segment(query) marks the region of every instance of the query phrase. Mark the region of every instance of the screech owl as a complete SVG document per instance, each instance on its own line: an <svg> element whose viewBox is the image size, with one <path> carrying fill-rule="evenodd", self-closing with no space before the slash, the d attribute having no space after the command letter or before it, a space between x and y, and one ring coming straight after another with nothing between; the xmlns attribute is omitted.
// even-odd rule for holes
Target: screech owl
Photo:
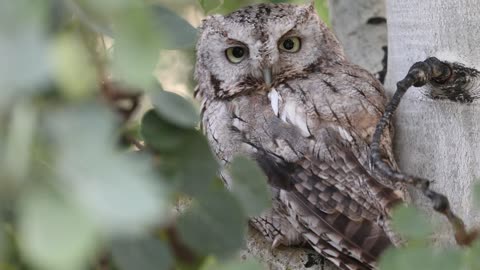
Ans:
<svg viewBox="0 0 480 270"><path fill-rule="evenodd" d="M251 218L250 223L272 242L273 247L306 243L342 269L374 269L379 256L388 246L401 244L401 240L391 229L389 216L392 207L409 199L404 186L393 182L377 173L370 163L370 142L377 122L385 109L386 99L382 85L370 73L348 61L341 46L333 34L319 18L313 4L302 6L283 4L262 4L245 7L226 16L214 15L204 20L199 35L195 76L198 83L195 95L202 105L202 127L218 159L226 166L238 154L246 155L257 161L267 176L271 189L273 207L260 216ZM390 129L382 135L382 157L393 168L397 167L392 153ZM226 173L221 173L228 187L230 179Z"/></svg>

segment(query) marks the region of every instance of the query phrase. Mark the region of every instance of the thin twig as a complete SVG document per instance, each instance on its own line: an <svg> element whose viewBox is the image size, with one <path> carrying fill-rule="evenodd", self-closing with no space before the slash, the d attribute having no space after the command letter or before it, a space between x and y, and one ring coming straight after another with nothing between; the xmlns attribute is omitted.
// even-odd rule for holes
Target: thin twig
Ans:
<svg viewBox="0 0 480 270"><path fill-rule="evenodd" d="M166 228L166 232L168 236L168 241L170 248L172 251L175 257L184 263L188 264L192 264L196 262L199 258L189 247L187 247L181 239L175 226L170 226Z"/></svg>
<svg viewBox="0 0 480 270"><path fill-rule="evenodd" d="M129 89L125 89L118 83L113 82L108 80L105 77L101 85L101 92L102 96L106 101L115 111L121 115L122 119L126 122L132 117L134 113L138 108L140 104L140 99L142 95L140 91L134 91ZM129 102L128 107L122 106L122 102L126 102L125 101Z"/></svg>
<svg viewBox="0 0 480 270"><path fill-rule="evenodd" d="M92 32L80 26L79 32L83 42L88 50L90 58L96 70L98 83L102 98L106 101L108 105L118 113L122 117L123 123L126 123L133 115L139 106L142 91L129 87L113 81L109 78L108 65L107 66L108 56L107 47L103 36ZM102 42L102 51L99 53L98 42ZM129 103L127 107L122 106L125 101Z"/></svg>

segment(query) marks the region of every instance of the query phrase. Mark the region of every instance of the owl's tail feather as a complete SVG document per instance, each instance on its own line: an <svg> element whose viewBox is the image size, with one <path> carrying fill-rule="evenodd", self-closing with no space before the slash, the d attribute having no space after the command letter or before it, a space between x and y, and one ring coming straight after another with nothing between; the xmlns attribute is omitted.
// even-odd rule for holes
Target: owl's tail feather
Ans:
<svg viewBox="0 0 480 270"><path fill-rule="evenodd" d="M358 220L351 220L343 214L339 212L329 213L324 212L317 208L309 207L309 202L305 199L303 195L296 192L284 193L283 200L288 203L288 207L291 211L289 220L304 237L316 251L323 255L333 263L346 270L376 269L376 263L379 257L392 243L382 227L375 223L366 219Z"/></svg>
<svg viewBox="0 0 480 270"><path fill-rule="evenodd" d="M322 239L318 239L318 241L315 241L315 244L311 242L310 243L313 249L342 270L372 270L377 268L372 264L366 264L360 261L355 259L348 255L342 252L337 250L336 248L332 246L326 241ZM305 239L306 238L312 237L308 235L305 235Z"/></svg>
<svg viewBox="0 0 480 270"><path fill-rule="evenodd" d="M287 210L286 217L296 230L320 253L326 256L326 258L347 270L366 269L375 269L375 264L382 253L393 244L387 233L379 222L382 212L366 200L354 200L352 196L359 195L356 191L345 189L338 179L344 182L353 177L360 178L364 176L361 171L354 171L356 166L341 165L339 157L331 161L325 161L315 164L302 162L290 163L280 160L276 160L267 154L257 159L267 175L271 185L280 189L278 197ZM377 195L382 194L393 195L385 197L385 204L389 203L391 197L397 200L394 192L380 192L384 189L378 189ZM338 185L332 184L330 178L337 179Z"/></svg>

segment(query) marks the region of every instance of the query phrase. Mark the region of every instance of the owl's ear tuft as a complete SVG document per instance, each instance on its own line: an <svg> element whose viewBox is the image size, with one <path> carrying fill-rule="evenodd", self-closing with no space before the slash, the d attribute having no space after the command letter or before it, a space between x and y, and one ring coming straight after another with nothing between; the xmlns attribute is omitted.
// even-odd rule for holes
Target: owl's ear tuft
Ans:
<svg viewBox="0 0 480 270"><path fill-rule="evenodd" d="M309 0L305 5L301 6L301 12L305 14L305 15L307 14L316 13L315 2L314 0Z"/></svg>
<svg viewBox="0 0 480 270"><path fill-rule="evenodd" d="M315 3L315 1L313 0L311 0L307 6L307 9L311 12L316 12Z"/></svg>
<svg viewBox="0 0 480 270"><path fill-rule="evenodd" d="M317 14L317 10L315 8L315 1L309 1L309 3L305 5L299 7L297 18L299 19L299 22L302 22L309 19L312 15Z"/></svg>
<svg viewBox="0 0 480 270"><path fill-rule="evenodd" d="M201 32L208 28L215 27L213 28L218 28L222 26L224 21L224 16L217 14L213 15L211 15L202 20L202 22L200 26L199 27L200 32Z"/></svg>

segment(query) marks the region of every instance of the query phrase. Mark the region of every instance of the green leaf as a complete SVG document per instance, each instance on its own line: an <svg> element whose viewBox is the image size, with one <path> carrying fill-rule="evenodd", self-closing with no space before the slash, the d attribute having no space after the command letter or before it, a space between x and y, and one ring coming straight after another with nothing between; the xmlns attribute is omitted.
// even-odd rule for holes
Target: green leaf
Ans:
<svg viewBox="0 0 480 270"><path fill-rule="evenodd" d="M7 174L9 179L16 179L18 183L23 181L29 170L31 150L32 142L33 142L36 125L36 114L31 103L24 101L16 103L12 112L10 122L7 130L6 145L6 149L4 149L3 154L4 162L2 171Z"/></svg>
<svg viewBox="0 0 480 270"><path fill-rule="evenodd" d="M478 183L474 185L474 192L473 190L475 204L479 207L480 207L480 183L479 185Z"/></svg>
<svg viewBox="0 0 480 270"><path fill-rule="evenodd" d="M464 255L461 250L453 249L446 249L434 254L433 261L433 266L430 268L433 270L440 270L463 269L467 269L463 266L466 265L466 261L464 259Z"/></svg>
<svg viewBox="0 0 480 270"><path fill-rule="evenodd" d="M113 21L115 42L114 43L113 74L115 78L133 86L143 89L149 89L152 85L151 77L158 60L161 42L155 35L156 31L150 11L140 2L134 1L126 8L117 13L112 20Z"/></svg>
<svg viewBox="0 0 480 270"><path fill-rule="evenodd" d="M169 122L158 116L158 111L149 111L144 117L142 123L142 135L149 146L160 152L161 156L160 161L160 167L161 173L166 179L171 179L174 186L179 190L193 196L198 196L207 193L210 189L217 175L219 166L211 151L205 136L198 131L193 129L184 129L173 125Z"/></svg>
<svg viewBox="0 0 480 270"><path fill-rule="evenodd" d="M160 116L171 123L183 128L193 128L197 126L199 121L199 116L198 111L194 108L193 104L182 97L174 93L166 91L161 91L151 95L152 101L156 110Z"/></svg>
<svg viewBox="0 0 480 270"><path fill-rule="evenodd" d="M82 269L88 261L91 256L95 253L97 241L95 227L89 218L76 207L55 194L42 189L36 189L27 193L20 203L19 213L19 243L22 253L29 262L40 269L56 270L71 269Z"/></svg>
<svg viewBox="0 0 480 270"><path fill-rule="evenodd" d="M207 13L219 7L223 4L223 0L199 0L200 4L202 7L205 13Z"/></svg>
<svg viewBox="0 0 480 270"><path fill-rule="evenodd" d="M165 152L170 152L174 151L181 146L185 139L185 134L192 130L185 130L177 127L167 122L158 116L155 110L149 110L143 117L141 127L141 134L147 145L158 151Z"/></svg>
<svg viewBox="0 0 480 270"><path fill-rule="evenodd" d="M402 206L395 209L393 213L393 225L395 230L408 239L414 240L422 240L429 236L433 231L429 222L426 217L420 214L417 209L410 207L406 207Z"/></svg>
<svg viewBox="0 0 480 270"><path fill-rule="evenodd" d="M411 269L434 270L442 270L463 269L464 262L462 260L462 255L460 251L456 250L443 250L441 251L435 250L431 247L407 247L409 248L393 249L388 250L382 257L379 264L381 270L402 270Z"/></svg>
<svg viewBox="0 0 480 270"><path fill-rule="evenodd" d="M244 6L245 6L245 2L236 0L223 0L223 4L220 8L221 13L223 14L227 14L232 12Z"/></svg>
<svg viewBox="0 0 480 270"><path fill-rule="evenodd" d="M128 8L116 13L112 20L114 27L114 35L115 39L114 50L114 75L118 78L124 80L128 83L147 90L151 85L151 75L158 61L160 48L167 49L193 48L195 43L196 31L191 25L174 13L159 5L143 5L136 1L129 1Z"/></svg>
<svg viewBox="0 0 480 270"><path fill-rule="evenodd" d="M237 262L231 263L224 265L220 266L214 269L221 270L262 270L264 269L262 265L260 263L253 261L247 261L245 262Z"/></svg>
<svg viewBox="0 0 480 270"><path fill-rule="evenodd" d="M58 0L47 0L48 10L49 21L48 24L50 33L57 33L63 30L70 23L73 14L65 3L70 1Z"/></svg>
<svg viewBox="0 0 480 270"><path fill-rule="evenodd" d="M27 0L18 0L14 1L0 1L0 60L0 97L0 106L8 104L14 96L30 95L42 90L42 86L46 84L51 74L51 64L49 58L49 45L46 22L47 6L42 2L34 2Z"/></svg>
<svg viewBox="0 0 480 270"><path fill-rule="evenodd" d="M172 269L173 263L173 259L168 246L165 242L159 240L152 237L147 238L131 240L114 241L112 248L112 256L115 263L119 270L165 270Z"/></svg>
<svg viewBox="0 0 480 270"><path fill-rule="evenodd" d="M8 250L7 243L7 237L5 232L4 225L3 221L0 221L0 266L5 262L7 253L7 248Z"/></svg>
<svg viewBox="0 0 480 270"><path fill-rule="evenodd" d="M199 270L264 270L263 266L259 263L255 261L251 260L246 260L248 261L234 261L226 263L220 264L213 262L207 265L201 266L203 267Z"/></svg>
<svg viewBox="0 0 480 270"><path fill-rule="evenodd" d="M47 111L49 116L45 126L41 126L51 138L57 148L58 155L66 154L70 154L74 157L74 153L78 151L76 156L94 156L100 152L106 152L113 151L115 146L114 142L115 128L115 116L105 108L97 104L87 104L89 103L68 107L64 107Z"/></svg>
<svg viewBox="0 0 480 270"><path fill-rule="evenodd" d="M168 206L168 191L163 181L158 181L158 177L150 166L149 160L138 154L119 153L115 151L114 145L116 141L113 136L113 120L107 112L95 106L90 105L50 114L49 121L50 130L57 145L57 162L55 168L62 185L66 187L70 197L78 203L105 232L118 234L140 233L167 218Z"/></svg>
<svg viewBox="0 0 480 270"><path fill-rule="evenodd" d="M211 188L217 175L219 167L217 162L213 156L207 141L205 137L197 131L192 131L186 138L184 143L175 154L169 157L171 162L176 165L176 170L174 178L180 190L192 196L199 196L207 194Z"/></svg>
<svg viewBox="0 0 480 270"><path fill-rule="evenodd" d="M141 160L140 156L110 155L103 153L98 153L96 157L89 156L84 159L68 157L65 162L61 163L59 168L65 182L73 188L72 196L98 224L105 232L122 235L142 233L167 218L167 203L168 195L162 183L156 179L148 167L148 160Z"/></svg>
<svg viewBox="0 0 480 270"><path fill-rule="evenodd" d="M167 49L186 49L195 47L196 40L197 30L193 27L185 20L170 10L160 5L151 5L150 7L152 11L155 28L158 34L161 41L160 44L160 48Z"/></svg>
<svg viewBox="0 0 480 270"><path fill-rule="evenodd" d="M152 30L151 37L159 41L158 48L163 49L193 49L196 41L197 30L184 19L172 11L159 4L152 4L145 7L150 11L145 13L149 17L145 17L152 23L153 28L149 29L143 29L143 32ZM117 37L112 29L115 20L121 20L124 13L133 7L135 3L129 0L115 1L103 1L101 2L89 0L72 0L66 1L69 8L83 23L94 31L100 33L113 37Z"/></svg>
<svg viewBox="0 0 480 270"><path fill-rule="evenodd" d="M425 248L411 248L409 249L388 249L382 257L379 264L379 268L383 270L398 270L413 269L417 269L428 270L424 267L430 264L432 254L430 250Z"/></svg>
<svg viewBox="0 0 480 270"><path fill-rule="evenodd" d="M471 267L466 269L480 269L480 241L477 239L472 245L470 248L466 249L465 254L465 259L466 263Z"/></svg>
<svg viewBox="0 0 480 270"><path fill-rule="evenodd" d="M263 210L269 207L271 203L270 194L267 183L267 179L262 171L255 162L243 157L238 157L233 160L229 170L232 178L233 178L232 189L234 195L242 204L248 216L255 216L261 214Z"/></svg>
<svg viewBox="0 0 480 270"><path fill-rule="evenodd" d="M62 1L66 7L83 24L95 32L101 34L111 37L113 37L113 32L111 23L108 18L112 11L112 10L116 10L115 6L104 6L100 3L106 2L107 3L112 1L104 1L96 3L90 0L68 0L66 1Z"/></svg>
<svg viewBox="0 0 480 270"><path fill-rule="evenodd" d="M98 80L96 76L97 74L87 49L80 38L72 34L63 34L56 39L54 45L54 49L52 53L54 65L54 69L56 73L55 79L59 86L63 95L69 99L76 100L91 96L92 95L97 92L97 84ZM82 74L82 76L78 76L78 74Z"/></svg>
<svg viewBox="0 0 480 270"><path fill-rule="evenodd" d="M232 196L229 192L222 188L221 190L211 192L208 196L204 196L189 209L184 215L180 217L178 224L178 229L183 242L199 254L209 254L216 255L222 258L232 255L236 251L242 246L244 239L244 231L246 227L246 219L240 205Z"/></svg>

